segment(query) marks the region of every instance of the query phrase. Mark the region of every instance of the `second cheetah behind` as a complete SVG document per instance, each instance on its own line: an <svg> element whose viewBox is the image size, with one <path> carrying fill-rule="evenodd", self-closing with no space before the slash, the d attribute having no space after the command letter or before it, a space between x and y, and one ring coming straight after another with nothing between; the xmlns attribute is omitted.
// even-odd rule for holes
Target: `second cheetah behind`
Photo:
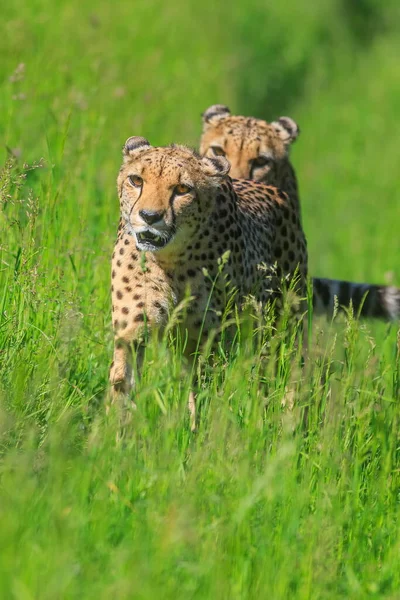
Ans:
<svg viewBox="0 0 400 600"><path fill-rule="evenodd" d="M230 177L267 183L287 192L300 216L300 204L296 174L289 157L291 145L298 138L300 130L296 122L291 117L283 117L271 122L251 117L232 115L225 105L212 105L203 114L203 131L200 143L201 155L226 157L231 164ZM400 289L392 286L376 285L314 277L312 280L314 308L317 314L333 314L336 298L340 307L348 308L351 303L355 311L364 317L372 317L391 320L400 318Z"/></svg>

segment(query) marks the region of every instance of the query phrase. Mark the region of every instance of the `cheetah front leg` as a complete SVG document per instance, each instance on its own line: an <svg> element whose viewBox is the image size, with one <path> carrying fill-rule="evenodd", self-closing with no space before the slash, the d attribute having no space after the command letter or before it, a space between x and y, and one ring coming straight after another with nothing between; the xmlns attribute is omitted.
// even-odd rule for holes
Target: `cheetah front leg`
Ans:
<svg viewBox="0 0 400 600"><path fill-rule="evenodd" d="M132 346L134 346L136 362L136 368L138 377L140 377L143 362L144 350L143 344L139 342L130 342L117 336L115 342L113 360L110 369L109 377L111 389L111 404L117 402L129 396L132 390L135 386L135 379L133 365ZM132 401L132 406L136 409L136 404Z"/></svg>
<svg viewBox="0 0 400 600"><path fill-rule="evenodd" d="M129 406L128 399L131 392L135 385L135 370L140 378L144 352L144 343L149 336L163 329L167 321L169 301L171 292L163 272L154 264L149 261L143 263L142 257L136 248L133 238L123 232L118 239L113 252L111 278L112 314L114 334L114 354L109 376L110 382L110 396L111 404L117 403L120 407ZM133 369L133 358L136 358L136 370Z"/></svg>
<svg viewBox="0 0 400 600"><path fill-rule="evenodd" d="M139 256L132 237L120 232L113 253L111 278L112 314L114 334L114 352L109 374L110 388L109 398L112 404L128 406L127 400L135 384L132 347L133 347L136 361L138 375L140 375L144 352L143 343L143 337L146 332L149 319L145 315L146 310L145 293L146 282L143 270L140 265ZM135 407L135 402L130 405Z"/></svg>
<svg viewBox="0 0 400 600"><path fill-rule="evenodd" d="M132 409L136 409L136 405L135 401L130 399L130 395L135 386L135 381L133 365L132 345L135 349L138 376L140 376L143 359L144 349L143 344L132 342L127 337L123 338L116 335L114 346L114 353L109 375L110 387L106 412L108 415L111 405L114 405L119 423L116 433L116 440L118 444L123 439L126 426L132 421Z"/></svg>

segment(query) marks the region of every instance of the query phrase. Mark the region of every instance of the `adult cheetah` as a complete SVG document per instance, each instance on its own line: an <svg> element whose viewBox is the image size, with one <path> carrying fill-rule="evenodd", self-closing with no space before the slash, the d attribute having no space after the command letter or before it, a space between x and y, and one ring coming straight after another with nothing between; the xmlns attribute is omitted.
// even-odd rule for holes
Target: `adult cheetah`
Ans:
<svg viewBox="0 0 400 600"><path fill-rule="evenodd" d="M293 282L300 297L304 296L307 273L307 251L305 238L295 205L287 195L274 187L251 181L234 181L228 175L230 165L224 157L203 157L185 146L152 147L143 137L130 137L123 148L123 162L117 182L121 213L119 231L112 259L112 309L115 340L114 357L110 372L110 380L114 396L128 393L133 386L130 345L141 338L144 328L161 329L167 324L169 312L190 294L193 298L182 325L187 331L186 354L196 351L200 331L205 339L211 330L219 327L231 289L236 291L236 302L240 303L250 293L262 304L281 294L282 276Z"/></svg>
<svg viewBox="0 0 400 600"><path fill-rule="evenodd" d="M299 128L296 122L289 117L281 117L277 120L269 123L263 120L250 117L232 115L225 105L212 105L203 114L203 131L200 143L200 154L211 157L220 156L226 157L231 164L230 173L231 177L262 182L272 185L286 192L296 206L300 216L300 204L296 174L289 158L290 146L299 136ZM365 316L392 320L400 317L400 289L390 286L364 284L321 278L312 278L314 311L320 314L330 314L334 310L335 296L340 307L348 307L352 304L356 313Z"/></svg>

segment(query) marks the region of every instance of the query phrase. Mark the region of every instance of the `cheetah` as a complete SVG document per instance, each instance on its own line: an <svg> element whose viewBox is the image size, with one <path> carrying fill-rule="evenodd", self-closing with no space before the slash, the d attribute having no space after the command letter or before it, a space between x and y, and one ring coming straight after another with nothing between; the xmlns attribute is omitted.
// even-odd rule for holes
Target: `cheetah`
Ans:
<svg viewBox="0 0 400 600"><path fill-rule="evenodd" d="M202 341L207 339L211 330L218 329L231 292L235 291L235 302L240 303L250 294L262 305L280 297L283 277L291 281L299 298L304 297L307 274L307 245L296 207L286 193L264 183L232 180L228 175L230 164L224 157L202 157L195 151L184 146L154 147L143 137L130 137L123 148L123 163L118 175L117 186L120 203L120 225L112 259L112 316L115 342L113 360L110 371L110 380L113 398L129 393L133 386L131 346L139 343L145 330L162 331L167 323L171 310L182 302L190 292L192 300L181 324L187 332L186 355L192 355L196 351L200 333Z"/></svg>
<svg viewBox="0 0 400 600"><path fill-rule="evenodd" d="M300 202L296 174L289 158L291 144L298 138L300 131L296 122L291 117L282 117L269 123L263 120L249 117L231 115L229 108L223 105L212 105L203 114L203 131L200 143L200 154L211 157L220 156L226 157L231 164L230 176L235 178L262 182L276 187L287 193L297 208L300 220ZM356 314L365 317L371 317L392 320L400 318L400 289L396 287L358 283L320 278L312 278L314 310L316 314L332 314L336 304L343 308L352 305Z"/></svg>

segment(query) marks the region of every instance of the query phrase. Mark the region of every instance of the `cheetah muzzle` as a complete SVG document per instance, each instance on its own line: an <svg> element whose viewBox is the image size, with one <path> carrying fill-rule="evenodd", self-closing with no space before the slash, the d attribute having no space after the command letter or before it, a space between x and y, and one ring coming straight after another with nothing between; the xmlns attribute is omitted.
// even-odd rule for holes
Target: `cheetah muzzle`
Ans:
<svg viewBox="0 0 400 600"><path fill-rule="evenodd" d="M146 251L153 252L159 250L163 248L172 240L173 236L173 232L167 231L161 231L154 229L148 229L133 232L138 250L148 252Z"/></svg>

